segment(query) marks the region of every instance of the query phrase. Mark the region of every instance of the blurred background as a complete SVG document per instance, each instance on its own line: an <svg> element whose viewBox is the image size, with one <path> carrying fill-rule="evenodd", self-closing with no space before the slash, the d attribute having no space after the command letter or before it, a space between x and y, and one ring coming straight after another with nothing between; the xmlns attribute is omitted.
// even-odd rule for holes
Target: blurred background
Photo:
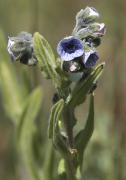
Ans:
<svg viewBox="0 0 126 180"><path fill-rule="evenodd" d="M126 1L122 0L50 0L0 0L0 29L4 32L4 36L7 44L7 36L13 36L22 31L27 31L33 33L37 31L41 33L50 42L55 52L57 42L65 36L70 35L75 23L75 15L79 10L88 6L92 6L96 8L101 15L100 21L105 23L107 28L107 32L105 36L102 40L102 44L98 49L100 57L100 61L106 61L106 66L103 74L100 79L98 87L95 93L95 131L90 142L85 155L83 175L85 180L126 180L126 173L125 169L126 165L126 80L125 76L126 68L126 63L125 59L126 55ZM20 101L17 103L18 100L25 101L25 99L37 86L41 86L41 89L43 96L40 109L37 115L36 123L39 133L39 142L42 142L41 154L45 153L51 143L47 138L47 129L49 112L52 104L52 96L55 91L52 86L51 82L44 79L41 73L37 67L28 67L19 63L11 64L8 57L7 53L2 51L0 54L0 180L15 180L19 179L23 180L27 180L27 174L21 165L17 165L18 159L16 155L15 140L15 133L13 120L17 112L20 111ZM80 122L80 126L85 120L87 105L88 102L78 108L76 114ZM43 155L41 155L40 165L45 161ZM8 101L11 96L13 99L8 106ZM2 65L4 58L6 59L6 65ZM17 94L21 97L16 100ZM54 151L55 156L59 156ZM15 105L13 102L14 99Z"/></svg>

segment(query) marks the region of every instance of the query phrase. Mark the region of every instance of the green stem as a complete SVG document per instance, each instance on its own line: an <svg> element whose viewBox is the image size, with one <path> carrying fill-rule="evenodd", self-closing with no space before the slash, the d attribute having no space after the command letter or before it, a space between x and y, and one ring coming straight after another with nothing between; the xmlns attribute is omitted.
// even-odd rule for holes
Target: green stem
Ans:
<svg viewBox="0 0 126 180"><path fill-rule="evenodd" d="M76 171L76 170L74 166L74 164L71 158L67 158L69 159L66 159L65 165L67 177L67 180L76 180L76 175L75 177Z"/></svg>
<svg viewBox="0 0 126 180"><path fill-rule="evenodd" d="M76 157L77 153L75 148L74 145L73 129L73 128L75 124L74 112L72 108L67 106L66 106L63 113L64 123L64 125L66 129L68 144L69 153L66 160L66 171L68 180L76 180L76 175L75 177L77 167L76 166L77 162L76 164L77 159Z"/></svg>
<svg viewBox="0 0 126 180"><path fill-rule="evenodd" d="M67 105L64 109L63 115L64 121L64 126L65 126L68 139L68 145L70 149L70 150L74 149L74 143L73 132L73 128L76 122L76 120L74 116L74 112L73 108L72 108L68 106Z"/></svg>

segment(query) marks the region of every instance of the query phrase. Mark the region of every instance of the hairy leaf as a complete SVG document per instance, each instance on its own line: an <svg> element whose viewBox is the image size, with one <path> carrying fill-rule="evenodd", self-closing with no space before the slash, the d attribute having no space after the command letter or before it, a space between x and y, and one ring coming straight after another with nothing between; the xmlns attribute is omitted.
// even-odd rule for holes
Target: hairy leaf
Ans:
<svg viewBox="0 0 126 180"><path fill-rule="evenodd" d="M51 48L51 47L47 41L43 36L36 32L34 35L33 39L34 41L34 48L35 54L38 60L39 64L40 67L42 71L43 71L47 78L52 78L52 79L56 76L56 72L55 70L56 66L56 62L55 57Z"/></svg>
<svg viewBox="0 0 126 180"><path fill-rule="evenodd" d="M64 104L64 100L62 99L60 100L55 104L54 105L51 110L49 122L49 126L48 130L49 138L53 138L54 135L57 122L57 120L58 122L61 116L62 111Z"/></svg>
<svg viewBox="0 0 126 180"><path fill-rule="evenodd" d="M33 149L32 144L33 146L33 137L35 130L35 120L37 116L38 112L40 108L41 102L42 92L41 88L36 88L30 96L29 98L22 114L19 128L17 130L17 138L19 147L22 154L23 161L28 172L31 180L40 180L38 172L37 174L37 169L36 164L34 158Z"/></svg>
<svg viewBox="0 0 126 180"><path fill-rule="evenodd" d="M80 165L82 165L83 159L83 154L88 142L89 142L90 139L92 135L94 128L94 95L92 94L91 93L90 98L89 112L85 127L84 128L84 129L79 132L75 138L75 141L76 147L78 151L78 161Z"/></svg>
<svg viewBox="0 0 126 180"><path fill-rule="evenodd" d="M56 146L56 148L58 148L61 154L65 157L68 155L68 149L66 144L66 140L65 137L62 136L59 128L59 121L61 117L64 106L64 100L62 99L60 99L52 108L50 116L49 125L48 132L49 134L49 138L52 138L54 146Z"/></svg>
<svg viewBox="0 0 126 180"><path fill-rule="evenodd" d="M25 93L24 87L23 84L20 84L15 70L13 65L8 55L6 50L6 46L4 36L2 32L0 32L0 52L0 87L1 89L4 107L7 114L16 125L19 123L20 115L21 115L24 104L24 98L26 94Z"/></svg>
<svg viewBox="0 0 126 180"><path fill-rule="evenodd" d="M34 48L35 54L37 58L39 63L38 63L40 67L46 78L52 79L53 82L56 88L63 88L67 86L70 82L68 79L67 75L62 71L60 60L55 58L54 54L51 48L51 47L47 41L43 36L36 32L33 39L34 41Z"/></svg>
<svg viewBox="0 0 126 180"><path fill-rule="evenodd" d="M86 98L86 96L92 87L94 83L95 82L96 82L98 78L99 78L103 71L104 64L103 63L99 65L90 73L90 74L87 78L82 81L79 82L75 87L72 93L71 98L69 101L69 105L74 106L76 106L82 103L83 103Z"/></svg>

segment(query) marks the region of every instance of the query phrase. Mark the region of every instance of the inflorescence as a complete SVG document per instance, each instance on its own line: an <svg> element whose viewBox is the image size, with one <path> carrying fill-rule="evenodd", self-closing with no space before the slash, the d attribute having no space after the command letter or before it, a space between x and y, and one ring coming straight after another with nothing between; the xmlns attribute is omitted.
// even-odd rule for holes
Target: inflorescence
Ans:
<svg viewBox="0 0 126 180"><path fill-rule="evenodd" d="M84 69L89 69L95 66L99 57L96 48L100 45L101 41L101 37L105 35L106 28L104 23L98 23L97 20L99 18L99 14L95 8L91 7L87 7L84 9L80 10L77 14L75 27L71 35L62 39L58 44L57 47L57 52L63 65L62 66L64 71L71 72L78 72L86 70ZM26 32L22 32L15 37L9 37L8 46L8 51L13 61L18 61L18 60L22 63L28 65L36 65L37 63L37 58L35 57L33 43L33 39L31 34Z"/></svg>

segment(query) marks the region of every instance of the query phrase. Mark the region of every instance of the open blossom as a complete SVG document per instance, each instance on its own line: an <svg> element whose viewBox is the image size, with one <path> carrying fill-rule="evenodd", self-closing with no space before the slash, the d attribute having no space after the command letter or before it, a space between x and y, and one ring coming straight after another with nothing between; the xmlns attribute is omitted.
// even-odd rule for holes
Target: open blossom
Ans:
<svg viewBox="0 0 126 180"><path fill-rule="evenodd" d="M57 51L61 58L64 62L64 66L67 71L74 72L82 70L85 66L85 68L90 68L96 65L96 63L99 58L95 50L92 50L86 51L84 45L83 46L82 41L72 36L69 36L60 41L57 47ZM68 65L67 63L68 61Z"/></svg>
<svg viewBox="0 0 126 180"><path fill-rule="evenodd" d="M57 47L57 51L61 58L61 59L65 61L69 61L82 56L84 54L84 50L83 46L82 41L72 36L68 36L70 37L67 37L60 41Z"/></svg>

